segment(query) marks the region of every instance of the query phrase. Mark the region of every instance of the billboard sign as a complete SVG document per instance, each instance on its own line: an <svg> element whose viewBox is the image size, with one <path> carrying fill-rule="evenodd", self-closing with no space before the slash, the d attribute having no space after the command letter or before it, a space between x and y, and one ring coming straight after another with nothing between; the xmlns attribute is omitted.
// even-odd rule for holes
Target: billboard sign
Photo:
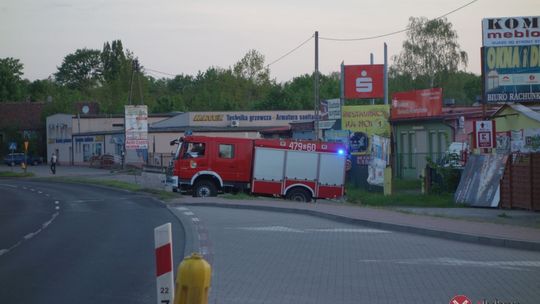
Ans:
<svg viewBox="0 0 540 304"><path fill-rule="evenodd" d="M495 122L491 120L489 121L475 121L473 125L474 131L474 142L476 148L495 148L496 139L495 126Z"/></svg>
<svg viewBox="0 0 540 304"><path fill-rule="evenodd" d="M346 99L359 99L382 98L384 97L384 65L349 65L344 67L344 94Z"/></svg>
<svg viewBox="0 0 540 304"><path fill-rule="evenodd" d="M530 16L526 17L515 17L493 18L486 18L482 20L483 46L508 46L531 45L540 44L540 16Z"/></svg>
<svg viewBox="0 0 540 304"><path fill-rule="evenodd" d="M540 101L540 44L536 45L495 47L485 47L483 50L482 70L484 82L484 99L488 102L529 102Z"/></svg>
<svg viewBox="0 0 540 304"><path fill-rule="evenodd" d="M349 140L350 144L350 152L354 155L369 155L371 150L371 135L377 135L386 137L390 137L390 125L388 120L389 116L389 105L365 105L361 106L343 106L342 123L342 130L347 130L351 131Z"/></svg>
<svg viewBox="0 0 540 304"><path fill-rule="evenodd" d="M148 149L148 111L146 105L126 105L125 108L125 143L126 149Z"/></svg>
<svg viewBox="0 0 540 304"><path fill-rule="evenodd" d="M442 88L432 88L434 89L418 90L394 93L392 97L392 104L391 115L392 119L411 118L433 116L437 116L442 114Z"/></svg>

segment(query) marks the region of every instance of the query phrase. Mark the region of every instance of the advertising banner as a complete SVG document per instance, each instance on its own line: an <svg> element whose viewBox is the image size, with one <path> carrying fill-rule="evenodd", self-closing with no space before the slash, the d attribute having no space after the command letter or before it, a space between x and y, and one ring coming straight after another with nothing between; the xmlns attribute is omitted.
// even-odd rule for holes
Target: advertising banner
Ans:
<svg viewBox="0 0 540 304"><path fill-rule="evenodd" d="M377 135L386 137L390 137L390 125L388 121L389 115L389 105L364 105L362 106L343 106L342 123L342 129L351 131L350 140L350 150L352 155L365 155L370 154L371 148L371 135Z"/></svg>
<svg viewBox="0 0 540 304"><path fill-rule="evenodd" d="M389 161L390 149L390 139L382 137L377 135L372 135L372 142L371 159L368 166L368 176L367 181L369 184L384 187L384 171Z"/></svg>
<svg viewBox="0 0 540 304"><path fill-rule="evenodd" d="M409 118L432 116L437 116L442 114L442 88L434 88L432 89L418 90L403 92L399 92L392 95L392 104L391 115L392 119Z"/></svg>
<svg viewBox="0 0 540 304"><path fill-rule="evenodd" d="M540 44L535 45L521 46L489 47L483 49L482 71L484 82L484 100L488 102L531 102L540 101Z"/></svg>
<svg viewBox="0 0 540 304"><path fill-rule="evenodd" d="M483 46L507 46L540 44L540 16L530 16L528 17L517 17L495 18L486 18L482 20Z"/></svg>
<svg viewBox="0 0 540 304"><path fill-rule="evenodd" d="M344 94L346 99L359 99L380 98L384 98L384 65L350 65L348 66L344 66Z"/></svg>
<svg viewBox="0 0 540 304"><path fill-rule="evenodd" d="M126 149L130 150L141 149L148 149L148 111L146 105L125 105L125 139L126 137L125 143Z"/></svg>
<svg viewBox="0 0 540 304"><path fill-rule="evenodd" d="M524 129L511 131L511 152L533 153L540 152L540 128L530 128Z"/></svg>
<svg viewBox="0 0 540 304"><path fill-rule="evenodd" d="M496 142L495 125L495 121L474 121L473 127L474 137L474 142L475 148L494 148Z"/></svg>

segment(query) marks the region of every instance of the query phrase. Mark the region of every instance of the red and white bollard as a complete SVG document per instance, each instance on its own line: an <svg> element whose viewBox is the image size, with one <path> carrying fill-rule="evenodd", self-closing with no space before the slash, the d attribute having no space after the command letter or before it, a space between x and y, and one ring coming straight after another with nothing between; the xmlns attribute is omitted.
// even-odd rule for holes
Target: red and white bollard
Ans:
<svg viewBox="0 0 540 304"><path fill-rule="evenodd" d="M155 238L156 273L157 291L157 304L173 304L174 288L173 265L172 238L171 222L155 228L154 232Z"/></svg>

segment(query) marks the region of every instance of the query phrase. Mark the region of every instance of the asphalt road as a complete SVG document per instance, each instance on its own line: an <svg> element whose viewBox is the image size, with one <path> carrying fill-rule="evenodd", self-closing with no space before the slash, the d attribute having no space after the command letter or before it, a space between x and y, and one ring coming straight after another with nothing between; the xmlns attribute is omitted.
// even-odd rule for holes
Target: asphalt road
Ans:
<svg viewBox="0 0 540 304"><path fill-rule="evenodd" d="M174 265L178 265L183 256L184 232L177 218L166 208L150 197L95 186L31 181L0 179L0 303L156 303L154 241L154 228L170 221L173 227Z"/></svg>
<svg viewBox="0 0 540 304"><path fill-rule="evenodd" d="M186 223L192 223L193 227L189 229L199 236L201 250L213 267L212 285L210 295L210 303L228 304L259 303L275 304L354 303L448 303L455 295L466 295L474 303L540 303L540 253L471 244L410 234L380 230L336 222L320 218L297 214L198 206L173 207Z"/></svg>

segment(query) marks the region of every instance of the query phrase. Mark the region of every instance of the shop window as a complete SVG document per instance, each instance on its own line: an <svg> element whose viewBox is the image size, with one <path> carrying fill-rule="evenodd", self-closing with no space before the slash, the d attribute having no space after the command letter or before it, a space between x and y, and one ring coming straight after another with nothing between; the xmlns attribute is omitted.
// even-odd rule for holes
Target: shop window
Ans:
<svg viewBox="0 0 540 304"><path fill-rule="evenodd" d="M230 159L234 158L234 146L229 144L220 144L219 147L219 157L221 158Z"/></svg>
<svg viewBox="0 0 540 304"><path fill-rule="evenodd" d="M88 162L91 156L90 144L83 144L83 160L84 162Z"/></svg>

